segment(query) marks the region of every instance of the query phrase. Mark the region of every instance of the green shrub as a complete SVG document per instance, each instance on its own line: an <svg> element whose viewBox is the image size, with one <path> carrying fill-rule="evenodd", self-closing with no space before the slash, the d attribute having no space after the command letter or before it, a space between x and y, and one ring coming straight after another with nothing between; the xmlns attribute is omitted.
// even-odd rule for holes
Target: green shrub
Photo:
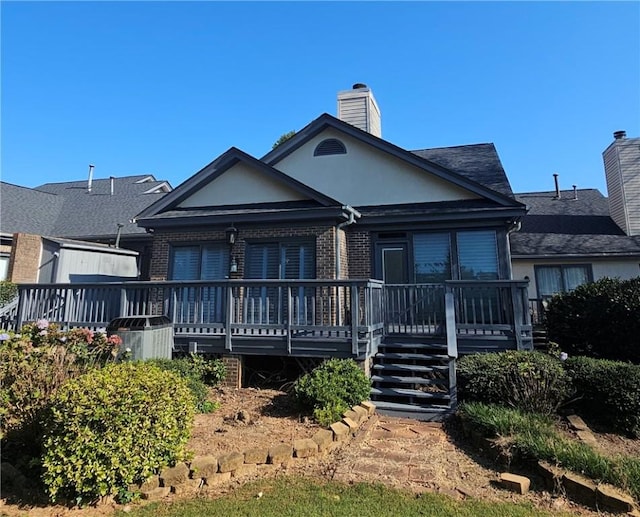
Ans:
<svg viewBox="0 0 640 517"><path fill-rule="evenodd" d="M9 281L4 280L0 282L0 307L4 306L13 300L17 296L18 292L18 285Z"/></svg>
<svg viewBox="0 0 640 517"><path fill-rule="evenodd" d="M370 390L370 383L365 374L358 366L356 362L350 359L338 359L334 358L326 361L309 373L299 378L294 385L294 394L299 403L306 409L313 411L314 418L322 425L328 425L342 418L342 413L351 407L369 398Z"/></svg>
<svg viewBox="0 0 640 517"><path fill-rule="evenodd" d="M509 352L475 354L464 356L457 363L458 386L461 399L465 400L499 404L543 414L552 414L571 392L570 379L564 370L560 361L542 352L508 351Z"/></svg>
<svg viewBox="0 0 640 517"><path fill-rule="evenodd" d="M581 285L572 291L554 296L549 302L546 313L546 323L549 339L559 344L563 350L571 356L587 356L615 360L630 361L640 365L640 281L640 277L629 280L604 278L592 283Z"/></svg>
<svg viewBox="0 0 640 517"><path fill-rule="evenodd" d="M572 471L586 475L596 480L606 482L627 490L637 499L640 499L640 458L625 456L608 457L593 449L585 443L570 439L557 431L552 420L545 416L527 413L520 410L473 402L461 404L459 412L460 417L467 422L468 427L480 430L485 436L509 438L512 448L525 457L552 462Z"/></svg>
<svg viewBox="0 0 640 517"><path fill-rule="evenodd" d="M63 383L93 368L115 360L121 342L119 337L108 338L103 334L94 333L87 329L76 329L64 333L56 325L44 320L23 326L19 335L12 332L0 334L0 434L4 456L9 461L17 462L16 466L25 467L34 458L39 458L42 434L42 415L54 394Z"/></svg>
<svg viewBox="0 0 640 517"><path fill-rule="evenodd" d="M52 501L63 497L81 502L91 502L102 496L111 495L122 498L127 496L129 484L143 481L163 467L185 458L185 447L190 435L194 413L194 400L184 381L177 375L145 363L122 363L110 365L100 370L93 370L79 378L70 380L59 389L53 398L44 449L43 463L44 471L43 479Z"/></svg>
<svg viewBox="0 0 640 517"><path fill-rule="evenodd" d="M217 405L213 402L208 400L209 391L206 384L214 385L219 384L224 377L225 372L224 365L221 360L206 360L196 354L189 355L191 356L175 359L153 359L145 362L155 365L163 370L174 372L184 379L193 395L196 402L196 410L201 413L206 413L217 409Z"/></svg>
<svg viewBox="0 0 640 517"><path fill-rule="evenodd" d="M640 437L640 365L607 360L582 357L575 357L567 359L565 366L571 377L579 398L577 402L583 412L589 415L597 421L611 426L615 429L629 434L636 437Z"/></svg>

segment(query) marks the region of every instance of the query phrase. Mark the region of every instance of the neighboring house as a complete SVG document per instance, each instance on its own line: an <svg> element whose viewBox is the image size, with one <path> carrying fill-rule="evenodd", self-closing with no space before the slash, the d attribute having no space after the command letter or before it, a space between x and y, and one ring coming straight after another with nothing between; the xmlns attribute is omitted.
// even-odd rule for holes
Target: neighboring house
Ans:
<svg viewBox="0 0 640 517"><path fill-rule="evenodd" d="M26 234L104 244L120 248L136 251L140 261L138 267L141 278L147 278L150 256L151 236L132 221L136 214L169 192L172 188L167 182L156 180L151 174L115 178L45 184L35 188L27 188L0 181L0 235L2 239L0 250L0 273L4 272L6 278L12 279L9 264L15 234ZM16 269L23 269L19 277L42 282L50 278L45 274L41 279L36 271L27 272L17 264ZM23 262L23 257L17 255L16 262Z"/></svg>
<svg viewBox="0 0 640 517"><path fill-rule="evenodd" d="M640 275L640 138L626 138L625 132L615 132L613 142L603 154L609 197L605 197L596 189L580 189L516 194L516 198L529 207L529 213L523 218L521 230L511 235L511 248L514 278L529 278L529 299L542 301L557 293L571 290L584 283L606 277L632 278ZM534 305L532 310L537 311L539 306Z"/></svg>

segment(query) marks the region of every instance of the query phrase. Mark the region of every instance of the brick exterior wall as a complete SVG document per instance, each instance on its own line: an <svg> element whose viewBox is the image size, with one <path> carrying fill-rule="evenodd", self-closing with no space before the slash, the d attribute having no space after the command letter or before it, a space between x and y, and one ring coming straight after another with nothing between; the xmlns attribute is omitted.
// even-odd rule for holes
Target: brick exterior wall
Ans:
<svg viewBox="0 0 640 517"><path fill-rule="evenodd" d="M231 388L242 388L243 364L243 357L238 355L225 355L221 358L226 370L226 377L222 384L223 386Z"/></svg>
<svg viewBox="0 0 640 517"><path fill-rule="evenodd" d="M347 249L349 278L360 279L368 279L372 277L372 256L370 231L358 229L356 224L354 227L349 227L347 235Z"/></svg>
<svg viewBox="0 0 640 517"><path fill-rule="evenodd" d="M38 281L38 276L41 257L42 243L41 236L21 233L16 233L13 237L13 244L11 250L8 279L15 283L34 283Z"/></svg>
<svg viewBox="0 0 640 517"><path fill-rule="evenodd" d="M326 226L284 226L267 228L263 227L238 227L238 240L231 250L232 256L236 259L238 266L238 273L231 276L235 278L243 278L246 242L262 240L285 241L289 239L310 238L316 241L316 279L334 279L336 266L335 255L335 226ZM168 280L170 249L172 244L183 244L207 242L225 242L225 230L208 230L204 229L195 231L182 231L162 232L158 231L154 233L150 276L152 281Z"/></svg>

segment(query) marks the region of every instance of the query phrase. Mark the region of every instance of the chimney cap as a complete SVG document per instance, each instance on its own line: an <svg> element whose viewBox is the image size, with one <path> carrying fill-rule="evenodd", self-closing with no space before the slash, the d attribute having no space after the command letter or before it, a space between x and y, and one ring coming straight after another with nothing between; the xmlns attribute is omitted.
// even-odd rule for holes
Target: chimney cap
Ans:
<svg viewBox="0 0 640 517"><path fill-rule="evenodd" d="M624 130L618 130L617 132L616 130L613 134L614 139L619 140L617 139L622 139L626 138L626 131Z"/></svg>
<svg viewBox="0 0 640 517"><path fill-rule="evenodd" d="M356 90L357 89L362 89L367 88L367 85L363 83L355 83L354 85L353 83L352 89Z"/></svg>

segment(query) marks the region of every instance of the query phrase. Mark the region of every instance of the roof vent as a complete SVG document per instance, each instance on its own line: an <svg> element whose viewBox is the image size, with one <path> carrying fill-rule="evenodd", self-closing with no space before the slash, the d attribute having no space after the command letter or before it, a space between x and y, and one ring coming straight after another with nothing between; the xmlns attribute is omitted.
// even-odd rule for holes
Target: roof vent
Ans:
<svg viewBox="0 0 640 517"><path fill-rule="evenodd" d="M359 89L367 88L367 85L363 83L355 83L354 85L353 83L352 89L356 90Z"/></svg>
<svg viewBox="0 0 640 517"><path fill-rule="evenodd" d="M620 131L616 131L613 133L614 139L618 140L626 138L626 131L622 130L618 130Z"/></svg>
<svg viewBox="0 0 640 517"><path fill-rule="evenodd" d="M346 154L346 149L344 145L340 140L333 138L329 139L326 139L318 144L314 151L314 156L322 156L342 154Z"/></svg>

